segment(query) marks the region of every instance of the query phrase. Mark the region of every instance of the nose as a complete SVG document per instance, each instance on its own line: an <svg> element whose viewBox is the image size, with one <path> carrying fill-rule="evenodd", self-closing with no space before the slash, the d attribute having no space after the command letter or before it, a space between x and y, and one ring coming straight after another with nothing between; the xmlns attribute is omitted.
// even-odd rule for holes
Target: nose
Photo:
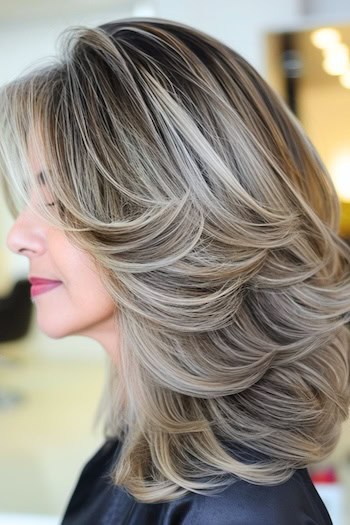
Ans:
<svg viewBox="0 0 350 525"><path fill-rule="evenodd" d="M27 208L21 212L7 234L6 240L6 244L9 250L17 254L22 254L29 257L40 254L44 251L44 232L43 227L40 223L39 219Z"/></svg>

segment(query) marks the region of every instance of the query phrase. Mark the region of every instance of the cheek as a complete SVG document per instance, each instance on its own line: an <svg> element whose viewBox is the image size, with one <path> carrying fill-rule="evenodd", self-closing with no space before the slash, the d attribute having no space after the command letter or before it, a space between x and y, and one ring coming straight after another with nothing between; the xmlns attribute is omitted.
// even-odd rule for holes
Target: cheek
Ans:
<svg viewBox="0 0 350 525"><path fill-rule="evenodd" d="M102 289L101 284L91 279L88 281L83 280L81 275L76 280L72 281L67 285L63 284L51 291L36 297L36 308L37 324L40 330L47 334L50 338L59 338L70 335L89 335L93 336L95 332L107 331L113 326L115 307L114 303L105 290Z"/></svg>
<svg viewBox="0 0 350 525"><path fill-rule="evenodd" d="M72 305L79 309L87 314L103 314L111 310L114 303L103 287L96 275L92 274L85 278L81 275L74 281L69 282L71 283L66 288L66 292Z"/></svg>
<svg viewBox="0 0 350 525"><path fill-rule="evenodd" d="M61 296L62 300L67 300L67 308L71 307L80 311L82 315L103 315L111 311L114 303L105 289L101 281L100 277L91 260L84 255L72 249L65 260L65 279L60 291L57 295L57 301Z"/></svg>
<svg viewBox="0 0 350 525"><path fill-rule="evenodd" d="M53 290L37 298L37 322L41 330L51 337L58 338L65 335L90 333L93 328L105 326L113 316L115 309L114 303L104 288L96 269L90 258L71 244L61 233L52 232L50 247L51 260L56 270L58 279L62 280L62 284Z"/></svg>
<svg viewBox="0 0 350 525"><path fill-rule="evenodd" d="M64 283L66 291L74 305L80 308L87 313L93 313L97 311L103 314L110 310L113 304L112 300L102 284L100 276L93 260L88 257L84 252L82 252L71 245L65 249L66 256L64 260L64 268L66 279Z"/></svg>
<svg viewBox="0 0 350 525"><path fill-rule="evenodd" d="M83 252L70 243L66 237L60 236L53 239L52 248L50 251L53 263L57 270L60 280L62 280L64 289L74 303L78 304L86 309L96 301L103 302L103 297L107 295L103 287L97 270L94 263L87 254Z"/></svg>

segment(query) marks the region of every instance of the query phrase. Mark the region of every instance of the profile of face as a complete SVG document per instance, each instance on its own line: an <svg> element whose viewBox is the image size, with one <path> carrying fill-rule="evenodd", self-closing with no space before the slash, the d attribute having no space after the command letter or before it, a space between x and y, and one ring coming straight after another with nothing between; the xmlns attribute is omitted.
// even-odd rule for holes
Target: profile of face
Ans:
<svg viewBox="0 0 350 525"><path fill-rule="evenodd" d="M104 347L106 351L114 356L116 341L116 330L114 316L115 304L103 286L94 264L88 254L80 250L70 242L65 233L51 225L27 206L19 215L7 235L6 243L9 249L15 253L27 257L29 262L29 277L36 277L60 281L60 285L31 297L35 307L37 323L40 330L52 338L60 338L70 335L77 335L86 336L96 340ZM28 159L33 176L37 176L41 171L45 172L45 166L42 165L33 140L30 140L28 146ZM44 194L46 200L51 203L49 196ZM30 195L31 200L35 199L35 195Z"/></svg>

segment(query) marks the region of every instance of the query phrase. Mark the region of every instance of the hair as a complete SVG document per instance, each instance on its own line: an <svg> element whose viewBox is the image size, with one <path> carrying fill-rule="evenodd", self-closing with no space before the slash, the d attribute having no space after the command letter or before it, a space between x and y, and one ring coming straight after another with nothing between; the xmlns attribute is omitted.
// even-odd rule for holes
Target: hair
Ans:
<svg viewBox="0 0 350 525"><path fill-rule="evenodd" d="M13 218L24 203L36 210L96 260L104 285L116 304L115 322L118 327L118 360L111 359L98 417L104 414L104 436L120 438L122 447L112 475L114 483L124 487L141 502L171 501L189 492L211 495L239 478L254 484L277 484L288 480L296 470L325 459L335 448L350 405L349 366L350 247L339 235L340 205L331 177L297 118L255 69L235 51L213 37L181 23L156 18L126 18L95 27L71 26L60 34L60 55L4 85L0 93L0 152L1 184ZM27 164L27 150L31 129L47 167L47 185L56 205L49 209L40 196L34 208L27 187L37 187ZM245 462L229 446L249 450L255 461Z"/></svg>

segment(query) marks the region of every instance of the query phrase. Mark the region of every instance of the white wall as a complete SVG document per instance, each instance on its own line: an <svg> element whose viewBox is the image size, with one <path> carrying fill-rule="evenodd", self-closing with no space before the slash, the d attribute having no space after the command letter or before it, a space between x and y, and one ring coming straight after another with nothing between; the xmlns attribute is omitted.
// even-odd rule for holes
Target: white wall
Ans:
<svg viewBox="0 0 350 525"><path fill-rule="evenodd" d="M269 0L265 2L261 0L188 0L154 0L157 16L178 20L206 31L221 39L231 46L255 66L258 71L264 76L266 71L265 48L265 41L264 37L267 32L278 32L286 30L299 30L336 22L340 24L350 22L350 0Z"/></svg>
<svg viewBox="0 0 350 525"><path fill-rule="evenodd" d="M299 4L297 0L286 1L280 0L270 0L266 3L260 0L215 0L203 0L199 2L192 0L177 0L173 2L166 0L156 0L157 14L162 17L181 21L210 33L234 48L256 67L261 74L265 71L264 52L264 33L277 26L279 28L288 24L297 24L300 17Z"/></svg>
<svg viewBox="0 0 350 525"><path fill-rule="evenodd" d="M349 15L349 11L350 7L349 0L304 0L300 3L304 5L305 12L315 15L320 16L334 17L334 16L347 18Z"/></svg>

